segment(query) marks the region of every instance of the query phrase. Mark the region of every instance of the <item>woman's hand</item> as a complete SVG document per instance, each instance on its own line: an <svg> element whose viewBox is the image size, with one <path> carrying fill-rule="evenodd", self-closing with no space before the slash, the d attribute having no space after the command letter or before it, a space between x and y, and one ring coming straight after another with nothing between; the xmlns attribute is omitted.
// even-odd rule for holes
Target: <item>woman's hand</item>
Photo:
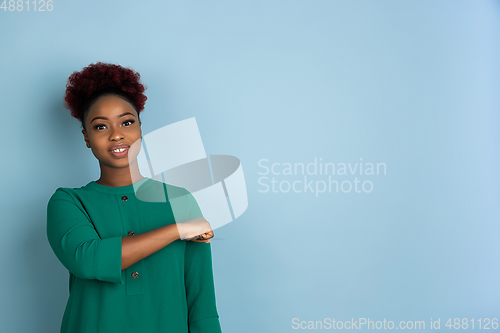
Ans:
<svg viewBox="0 0 500 333"><path fill-rule="evenodd" d="M212 241L209 239L214 237L214 235L213 231L212 231L209 232L205 233L192 238L186 239L188 241L203 242L208 243Z"/></svg>
<svg viewBox="0 0 500 333"><path fill-rule="evenodd" d="M206 242L210 242L210 240L214 235L209 222L205 218L201 217L185 221L187 222L177 223L178 232L181 240L188 240Z"/></svg>

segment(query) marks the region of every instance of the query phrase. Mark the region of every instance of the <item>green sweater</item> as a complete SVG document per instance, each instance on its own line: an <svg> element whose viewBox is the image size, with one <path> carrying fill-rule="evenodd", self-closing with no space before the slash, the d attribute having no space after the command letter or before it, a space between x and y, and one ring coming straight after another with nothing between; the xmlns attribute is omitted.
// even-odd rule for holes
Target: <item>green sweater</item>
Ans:
<svg viewBox="0 0 500 333"><path fill-rule="evenodd" d="M93 181L79 188L58 188L47 203L47 232L48 240L56 256L69 271L69 297L62 321L60 333L135 333L139 332L154 333L166 332L177 333L210 333L221 332L216 302L212 268L211 243L177 240L122 271L121 266L121 242L122 236L147 232L165 225L203 216L195 198L185 189L147 178L132 185L117 187L104 186Z"/></svg>

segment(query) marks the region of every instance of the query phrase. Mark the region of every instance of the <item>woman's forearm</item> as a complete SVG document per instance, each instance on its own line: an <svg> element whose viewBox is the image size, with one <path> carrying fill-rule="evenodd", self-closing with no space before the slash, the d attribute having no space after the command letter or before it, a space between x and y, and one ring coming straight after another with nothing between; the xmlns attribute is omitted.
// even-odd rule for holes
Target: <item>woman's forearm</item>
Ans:
<svg viewBox="0 0 500 333"><path fill-rule="evenodd" d="M137 262L158 251L174 241L180 239L179 232L176 223L168 225L140 234L131 236L126 236L122 237L122 260L121 269L124 270Z"/></svg>

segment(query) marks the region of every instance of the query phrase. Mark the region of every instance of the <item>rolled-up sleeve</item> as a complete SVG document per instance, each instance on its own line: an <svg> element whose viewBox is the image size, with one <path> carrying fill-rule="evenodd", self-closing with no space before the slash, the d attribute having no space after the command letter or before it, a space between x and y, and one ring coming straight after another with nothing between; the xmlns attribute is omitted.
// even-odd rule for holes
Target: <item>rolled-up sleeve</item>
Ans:
<svg viewBox="0 0 500 333"><path fill-rule="evenodd" d="M188 317L189 333L222 333L217 310L212 265L211 244L209 243L186 241L185 266L186 293L188 308ZM190 219L203 216L199 206L193 196L189 194L189 215Z"/></svg>
<svg viewBox="0 0 500 333"><path fill-rule="evenodd" d="M47 207L47 236L50 246L61 263L74 275L83 279L93 279L115 283L123 283L122 277L121 264L122 236L101 239L88 216L81 208L77 206L73 197L62 188L58 188L49 200Z"/></svg>

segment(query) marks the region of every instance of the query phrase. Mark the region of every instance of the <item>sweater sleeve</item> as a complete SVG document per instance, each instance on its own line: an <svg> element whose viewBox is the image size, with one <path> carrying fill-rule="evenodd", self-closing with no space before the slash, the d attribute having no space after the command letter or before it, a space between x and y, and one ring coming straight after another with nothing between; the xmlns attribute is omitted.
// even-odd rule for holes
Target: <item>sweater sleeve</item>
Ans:
<svg viewBox="0 0 500 333"><path fill-rule="evenodd" d="M47 226L46 230L49 243L59 261L74 275L83 279L93 279L115 283L123 283L121 267L121 257L122 241L120 236L102 239L100 238L88 216L81 208L77 206L73 197L63 188L58 188L49 200L47 207Z"/></svg>
<svg viewBox="0 0 500 333"><path fill-rule="evenodd" d="M209 243L186 241L185 264L185 273L186 293L188 308L188 319L189 333L222 333L216 305L215 289L212 266L211 244ZM192 195L188 195L189 201L189 218L203 217L200 209L195 199Z"/></svg>

